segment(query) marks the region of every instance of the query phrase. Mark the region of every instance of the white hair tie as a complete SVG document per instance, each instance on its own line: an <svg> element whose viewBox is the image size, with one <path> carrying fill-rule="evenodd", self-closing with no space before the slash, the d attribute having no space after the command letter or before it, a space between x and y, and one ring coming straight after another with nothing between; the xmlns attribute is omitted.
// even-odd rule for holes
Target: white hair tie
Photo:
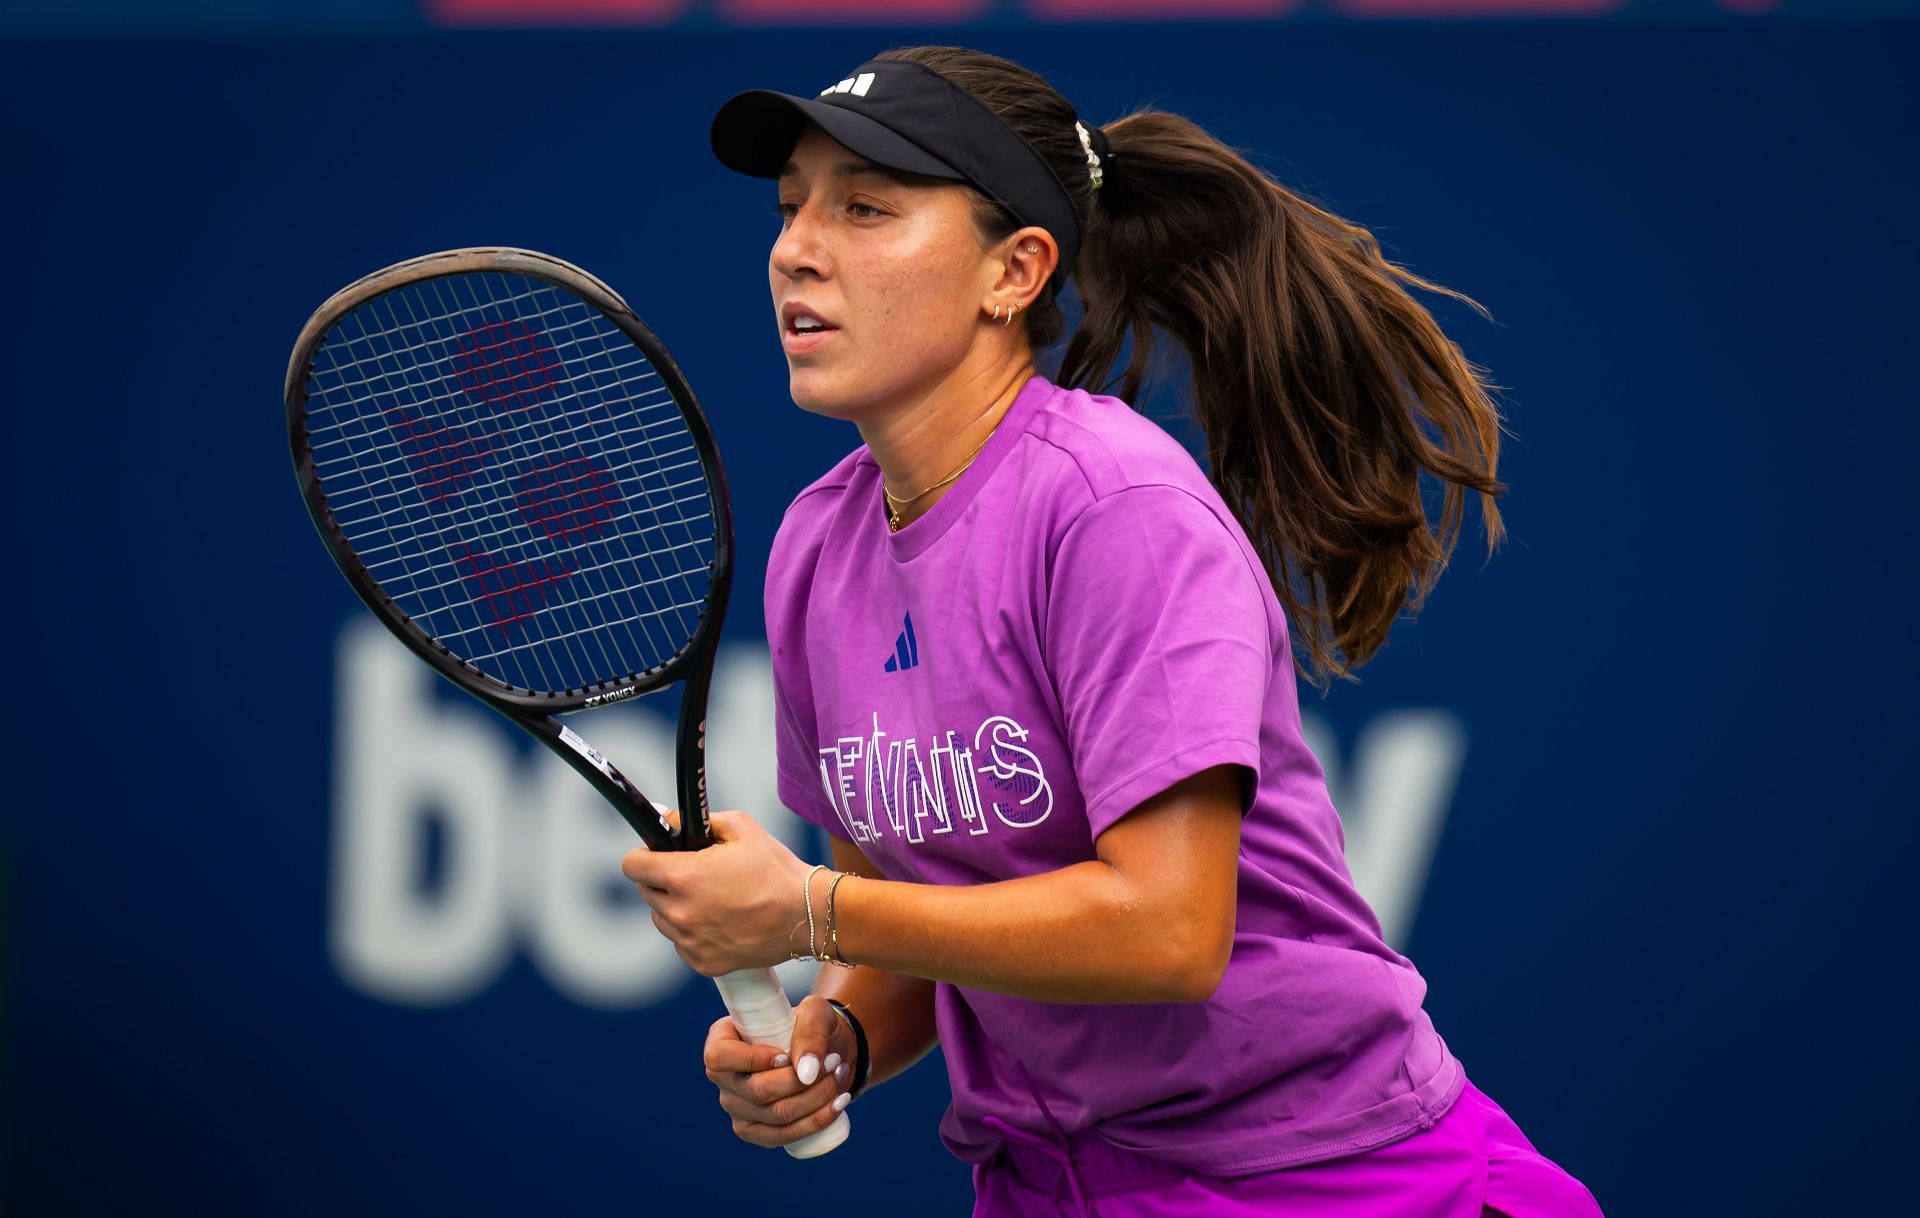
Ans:
<svg viewBox="0 0 1920 1218"><path fill-rule="evenodd" d="M1084 123L1076 119L1075 126L1076 132L1085 153L1092 188L1098 190L1102 186L1103 174L1100 157L1095 150L1093 137Z"/></svg>

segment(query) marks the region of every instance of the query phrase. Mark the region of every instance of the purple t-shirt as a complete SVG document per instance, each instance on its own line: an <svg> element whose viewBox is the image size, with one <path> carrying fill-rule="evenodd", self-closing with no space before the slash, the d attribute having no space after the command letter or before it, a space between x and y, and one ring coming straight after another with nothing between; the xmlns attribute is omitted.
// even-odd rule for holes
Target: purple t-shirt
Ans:
<svg viewBox="0 0 1920 1218"><path fill-rule="evenodd" d="M1432 1126L1459 1095L1465 1076L1420 1008L1426 985L1410 962L1387 947L1343 860L1344 836L1318 764L1303 742L1285 621L1253 547L1194 461L1169 435L1116 399L1060 389L1037 377L1026 385L977 459L926 515L895 535L886 528L879 467L862 447L795 499L774 542L765 591L776 690L779 794L792 811L855 844L890 879L933 884L974 884L1042 873L1094 858L1096 837L1153 794L1213 765L1244 765L1257 776L1240 837L1235 945L1219 991L1201 1004L1052 1004L940 983L935 1011L954 1096L941 1135L961 1159L984 1162L1003 1142L984 1117L1051 1137L1039 1098L1062 1128L1212 1175L1237 1175L1350 1154Z"/></svg>

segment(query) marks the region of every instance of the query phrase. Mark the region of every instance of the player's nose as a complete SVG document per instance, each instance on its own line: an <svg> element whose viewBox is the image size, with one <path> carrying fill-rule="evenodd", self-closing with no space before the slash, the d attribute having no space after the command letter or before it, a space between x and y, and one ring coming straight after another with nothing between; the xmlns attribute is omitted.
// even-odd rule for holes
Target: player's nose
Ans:
<svg viewBox="0 0 1920 1218"><path fill-rule="evenodd" d="M771 251L770 264L773 270L784 278L793 279L808 275L824 278L829 272L830 260L822 227L811 208L802 204L787 221Z"/></svg>

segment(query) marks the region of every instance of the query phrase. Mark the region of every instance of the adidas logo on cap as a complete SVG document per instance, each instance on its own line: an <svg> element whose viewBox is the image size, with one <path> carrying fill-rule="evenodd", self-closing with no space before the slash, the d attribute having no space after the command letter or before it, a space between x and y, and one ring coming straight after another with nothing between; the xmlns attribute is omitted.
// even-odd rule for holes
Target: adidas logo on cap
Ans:
<svg viewBox="0 0 1920 1218"><path fill-rule="evenodd" d="M850 94L860 97L865 97L876 79L875 73L867 72L852 78L843 79L836 84L822 90L819 95L823 97L832 94Z"/></svg>

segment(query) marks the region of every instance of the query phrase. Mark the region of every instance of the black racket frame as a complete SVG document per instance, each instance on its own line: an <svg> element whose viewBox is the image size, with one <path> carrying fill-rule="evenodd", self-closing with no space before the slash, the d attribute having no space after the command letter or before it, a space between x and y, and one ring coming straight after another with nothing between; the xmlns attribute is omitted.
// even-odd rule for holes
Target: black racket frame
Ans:
<svg viewBox="0 0 1920 1218"><path fill-rule="evenodd" d="M652 850L699 849L710 842L705 761L706 708L714 660L730 591L733 545L731 512L724 472L712 430L687 381L662 343L614 290L583 269L543 253L508 247L475 247L422 255L377 271L346 286L324 302L302 330L290 358L284 387L290 451L305 505L330 555L360 599L407 647L439 673L546 744L606 798ZM539 691L506 684L457 657L399 608L359 559L331 511L315 467L306 424L307 387L313 359L331 328L351 311L384 294L415 283L446 276L496 272L538 279L578 296L612 322L645 354L684 417L706 478L714 519L714 554L709 569L709 587L694 634L678 653L647 671L580 689ZM610 705L659 691L678 682L684 684L676 732L676 772L682 827L670 831L643 792L590 746L569 744L555 716Z"/></svg>

